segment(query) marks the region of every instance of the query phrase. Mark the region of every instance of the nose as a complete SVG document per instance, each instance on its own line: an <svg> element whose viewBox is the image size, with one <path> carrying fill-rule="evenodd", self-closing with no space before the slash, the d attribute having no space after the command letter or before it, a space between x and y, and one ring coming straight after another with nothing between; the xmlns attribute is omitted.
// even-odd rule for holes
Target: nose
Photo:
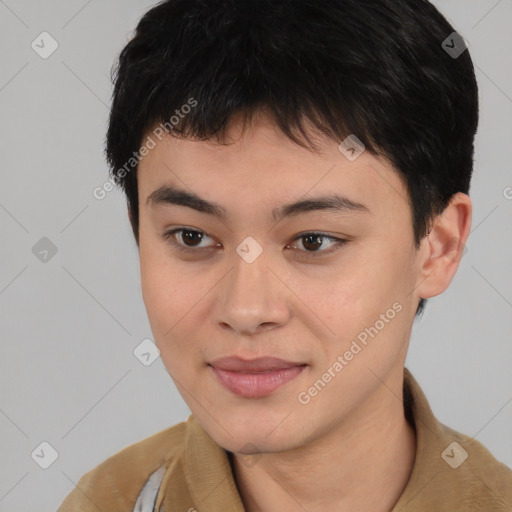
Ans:
<svg viewBox="0 0 512 512"><path fill-rule="evenodd" d="M291 292L277 276L279 272L278 265L272 263L266 256L264 251L255 261L248 263L235 253L233 259L233 267L226 277L216 289L215 306L215 321L224 329L228 329L239 335L252 335L285 325L290 317L290 302Z"/></svg>

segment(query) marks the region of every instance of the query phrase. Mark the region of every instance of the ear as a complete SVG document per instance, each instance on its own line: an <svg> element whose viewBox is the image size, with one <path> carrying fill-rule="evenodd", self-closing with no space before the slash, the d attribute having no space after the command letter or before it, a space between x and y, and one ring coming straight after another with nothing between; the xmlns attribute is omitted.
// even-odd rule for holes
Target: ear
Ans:
<svg viewBox="0 0 512 512"><path fill-rule="evenodd" d="M423 253L415 289L418 298L429 298L440 294L447 289L457 270L461 259L466 249L465 245L470 232L472 215L472 204L468 195L458 192L451 198L450 202L443 212L434 219L429 234L422 240L420 250Z"/></svg>

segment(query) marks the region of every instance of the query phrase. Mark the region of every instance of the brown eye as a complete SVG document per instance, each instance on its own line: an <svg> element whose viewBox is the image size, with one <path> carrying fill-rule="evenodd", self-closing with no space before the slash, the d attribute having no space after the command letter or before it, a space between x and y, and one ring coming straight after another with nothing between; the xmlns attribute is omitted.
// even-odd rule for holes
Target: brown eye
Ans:
<svg viewBox="0 0 512 512"><path fill-rule="evenodd" d="M181 235L182 240L186 243L184 244L194 247L200 243L203 238L203 233L199 232L200 231L188 230L181 230L182 234Z"/></svg>
<svg viewBox="0 0 512 512"><path fill-rule="evenodd" d="M313 234L309 234L302 237L303 239L303 245L308 251L312 250L315 251L321 247L323 242L323 238L325 238L321 235Z"/></svg>

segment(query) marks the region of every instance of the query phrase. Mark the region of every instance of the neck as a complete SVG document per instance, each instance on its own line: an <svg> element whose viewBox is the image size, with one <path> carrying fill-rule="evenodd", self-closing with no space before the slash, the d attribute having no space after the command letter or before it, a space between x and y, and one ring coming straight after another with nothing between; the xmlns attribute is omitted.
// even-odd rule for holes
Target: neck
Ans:
<svg viewBox="0 0 512 512"><path fill-rule="evenodd" d="M310 512L323 512L353 510L379 512L389 512L397 502L408 481L414 463L416 448L416 438L414 429L405 418L402 400L403 379L396 379L390 386L381 386L353 415L350 420L334 427L325 435L308 444L287 452L265 453L255 466L246 467L234 453L233 466L235 477L246 512L272 512L304 509Z"/></svg>

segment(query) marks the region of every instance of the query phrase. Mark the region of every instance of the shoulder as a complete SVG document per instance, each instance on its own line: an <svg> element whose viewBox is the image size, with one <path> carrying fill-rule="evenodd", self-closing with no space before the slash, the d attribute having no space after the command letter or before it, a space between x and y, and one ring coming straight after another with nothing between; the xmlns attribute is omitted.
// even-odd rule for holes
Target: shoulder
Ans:
<svg viewBox="0 0 512 512"><path fill-rule="evenodd" d="M394 510L425 512L433 510L440 512L449 511L479 512L484 510L487 512L512 511L512 470L494 457L484 445L472 437L451 428L437 420L422 389L409 371L405 368L404 381L404 409L406 415L415 426L417 443L415 463L408 483Z"/></svg>
<svg viewBox="0 0 512 512"><path fill-rule="evenodd" d="M512 510L512 469L494 457L491 453L482 443L441 423L440 427L446 438L451 440L442 453L442 457L457 477L450 480L454 488L461 493L460 498L464 497L479 509L478 506L489 506L492 502L494 506L503 505L495 510Z"/></svg>
<svg viewBox="0 0 512 512"><path fill-rule="evenodd" d="M133 510L139 493L150 476L161 467L180 464L183 456L187 427L187 422L182 422L126 447L104 461L81 477L75 487L66 497L56 512L74 512L78 510L82 512L105 510L112 512L125 512Z"/></svg>

